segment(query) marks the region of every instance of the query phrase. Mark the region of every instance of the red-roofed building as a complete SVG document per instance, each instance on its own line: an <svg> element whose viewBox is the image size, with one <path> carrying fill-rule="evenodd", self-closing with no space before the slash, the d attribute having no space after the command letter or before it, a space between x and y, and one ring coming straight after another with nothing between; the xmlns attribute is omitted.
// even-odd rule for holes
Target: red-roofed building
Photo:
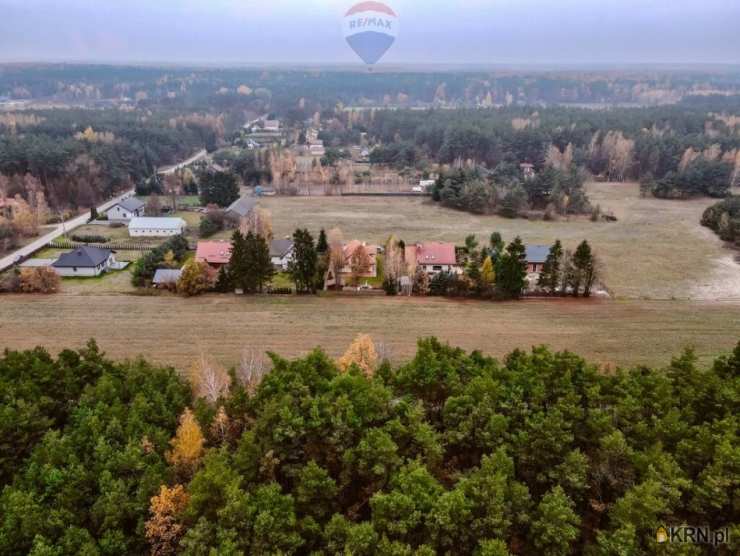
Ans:
<svg viewBox="0 0 740 556"><path fill-rule="evenodd" d="M195 261L206 263L212 267L217 269L229 263L230 262L232 247L231 242L227 240L221 240L217 241L199 241L197 245Z"/></svg>
<svg viewBox="0 0 740 556"><path fill-rule="evenodd" d="M351 240L342 246L345 264L339 273L339 278L338 282L331 268L327 273L325 283L327 287L348 285L351 281L353 276L352 267L352 255L359 249L364 249L369 259L369 266L367 271L356 275L360 279L375 278L377 275L377 258L380 251L380 247L376 245L372 245L356 240Z"/></svg>
<svg viewBox="0 0 740 556"><path fill-rule="evenodd" d="M427 274L432 275L443 272L462 273L462 267L457 261L455 245L451 243L435 242L425 242L405 246L405 257L407 264L411 267L421 267Z"/></svg>

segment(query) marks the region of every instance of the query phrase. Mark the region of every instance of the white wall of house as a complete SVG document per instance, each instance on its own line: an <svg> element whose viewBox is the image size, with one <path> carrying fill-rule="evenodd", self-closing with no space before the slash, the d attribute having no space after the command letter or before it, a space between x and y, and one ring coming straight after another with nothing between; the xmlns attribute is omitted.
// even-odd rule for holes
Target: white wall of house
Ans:
<svg viewBox="0 0 740 556"><path fill-rule="evenodd" d="M113 254L111 254L108 259L94 268L88 267L66 267L62 268L52 267L57 274L62 277L96 277L110 270L111 266L115 263L115 258Z"/></svg>
<svg viewBox="0 0 740 556"><path fill-rule="evenodd" d="M293 259L293 250L290 250L285 256L281 257L272 257L271 260L273 266L287 272L290 263Z"/></svg>
<svg viewBox="0 0 740 556"><path fill-rule="evenodd" d="M150 227L148 228L137 228L129 227L129 235L132 237L165 237L178 235L183 233L185 227L181 227L176 229L159 229Z"/></svg>
<svg viewBox="0 0 740 556"><path fill-rule="evenodd" d="M428 275L434 275L439 274L445 272L456 274L462 274L462 268L458 265L430 265L424 264L420 265L423 269Z"/></svg>

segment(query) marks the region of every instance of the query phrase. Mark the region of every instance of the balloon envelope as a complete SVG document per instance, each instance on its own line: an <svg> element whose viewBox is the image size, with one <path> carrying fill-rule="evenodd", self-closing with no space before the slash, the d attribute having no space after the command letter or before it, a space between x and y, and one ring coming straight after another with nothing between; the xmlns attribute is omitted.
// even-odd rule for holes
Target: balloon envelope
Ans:
<svg viewBox="0 0 740 556"><path fill-rule="evenodd" d="M382 2L367 1L358 3L348 10L343 20L343 30L345 39L358 56L367 64L371 65L377 63L389 49L395 41L398 31L398 17L392 9Z"/></svg>

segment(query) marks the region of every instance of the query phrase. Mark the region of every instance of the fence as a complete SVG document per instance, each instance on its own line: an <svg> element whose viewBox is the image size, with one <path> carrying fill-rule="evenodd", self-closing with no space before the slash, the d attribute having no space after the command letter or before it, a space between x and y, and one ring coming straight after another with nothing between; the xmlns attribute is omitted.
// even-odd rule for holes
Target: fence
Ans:
<svg viewBox="0 0 740 556"><path fill-rule="evenodd" d="M79 247L94 247L104 249L119 250L142 251L149 251L158 246L146 242L130 241L117 242L97 243L88 243L65 240L54 240L48 243L48 247L58 249L75 249Z"/></svg>

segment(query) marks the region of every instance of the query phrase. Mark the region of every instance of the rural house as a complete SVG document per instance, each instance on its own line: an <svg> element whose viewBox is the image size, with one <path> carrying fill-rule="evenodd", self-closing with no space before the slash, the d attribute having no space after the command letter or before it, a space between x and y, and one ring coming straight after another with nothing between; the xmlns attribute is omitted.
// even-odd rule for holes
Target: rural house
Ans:
<svg viewBox="0 0 740 556"><path fill-rule="evenodd" d="M351 282L352 278L352 257L357 249L364 249L370 262L367 272L360 273L357 278L375 278L377 275L377 256L380 251L380 247L376 245L370 245L364 242L357 240L353 240L344 244L342 249L344 260L344 265L340 271L338 277L334 275L334 271L330 268L327 272L325 283L325 287L340 286L345 285Z"/></svg>
<svg viewBox="0 0 740 556"><path fill-rule="evenodd" d="M445 272L449 272L459 274L462 272L462 267L457 260L455 246L453 243L434 242L425 242L405 246L405 259L410 268L422 268L425 273L429 275L433 275Z"/></svg>
<svg viewBox="0 0 740 556"><path fill-rule="evenodd" d="M108 209L106 212L107 217L110 222L128 222L132 219L138 217L143 216L144 213L145 203L134 197L130 197L120 201Z"/></svg>
<svg viewBox="0 0 740 556"><path fill-rule="evenodd" d="M257 204L257 199L245 196L233 202L226 210L226 215L238 221L249 216L256 206Z"/></svg>
<svg viewBox="0 0 740 556"><path fill-rule="evenodd" d="M86 246L82 246L70 252L62 254L52 265L56 273L64 277L95 277L113 269L122 268L116 261L112 250Z"/></svg>
<svg viewBox="0 0 740 556"><path fill-rule="evenodd" d="M135 217L129 222L128 228L130 237L165 237L183 234L188 224L181 218L173 217Z"/></svg>
<svg viewBox="0 0 740 556"><path fill-rule="evenodd" d="M526 247L526 254L527 272L530 277L537 277L541 272L549 253L550 248L548 246L540 245L532 245Z"/></svg>
<svg viewBox="0 0 740 556"><path fill-rule="evenodd" d="M274 240L270 242L270 253L271 261L274 267L281 270L287 271L290 263L293 259L294 253L294 244L292 240L288 239L284 239L280 240Z"/></svg>
<svg viewBox="0 0 740 556"><path fill-rule="evenodd" d="M214 269L218 269L226 265L230 262L232 250L232 245L230 241L226 240L217 240L215 241L200 241L197 243L195 260L207 264Z"/></svg>

